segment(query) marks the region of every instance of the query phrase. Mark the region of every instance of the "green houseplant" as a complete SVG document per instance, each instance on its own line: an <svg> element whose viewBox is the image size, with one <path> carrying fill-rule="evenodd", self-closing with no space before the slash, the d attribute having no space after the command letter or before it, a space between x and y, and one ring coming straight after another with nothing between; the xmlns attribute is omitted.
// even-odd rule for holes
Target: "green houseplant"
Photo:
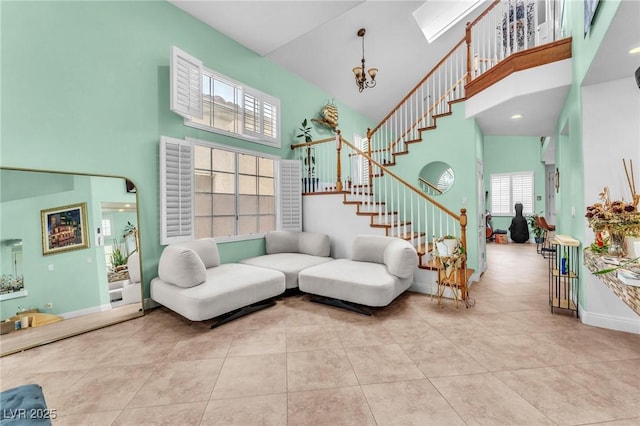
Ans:
<svg viewBox="0 0 640 426"><path fill-rule="evenodd" d="M531 228L536 243L542 243L544 239L544 229L541 228L538 224L538 223L537 219L539 215L537 214L533 214L527 218L528 223Z"/></svg>
<svg viewBox="0 0 640 426"><path fill-rule="evenodd" d="M301 125L302 126L298 129L300 133L295 137L301 138L299 137L304 137L306 143L307 142L311 142L312 138L311 133L312 127L308 125L308 122L306 118L302 121Z"/></svg>

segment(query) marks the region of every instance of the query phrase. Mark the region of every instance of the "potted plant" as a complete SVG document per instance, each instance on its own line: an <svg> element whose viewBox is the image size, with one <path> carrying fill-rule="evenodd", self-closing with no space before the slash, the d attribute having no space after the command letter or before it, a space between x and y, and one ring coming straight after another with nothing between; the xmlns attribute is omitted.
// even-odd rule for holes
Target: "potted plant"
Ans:
<svg viewBox="0 0 640 426"><path fill-rule="evenodd" d="M308 122L306 118L302 121L300 129L297 129L301 132L296 137L301 138L299 137L303 137L305 138L305 142L311 142L312 140L311 132L312 128L311 126L308 126Z"/></svg>
<svg viewBox="0 0 640 426"><path fill-rule="evenodd" d="M531 228L532 232L534 236L534 239L537 244L544 242L544 230L538 224L537 219L539 215L537 214L533 214L527 218L528 223Z"/></svg>

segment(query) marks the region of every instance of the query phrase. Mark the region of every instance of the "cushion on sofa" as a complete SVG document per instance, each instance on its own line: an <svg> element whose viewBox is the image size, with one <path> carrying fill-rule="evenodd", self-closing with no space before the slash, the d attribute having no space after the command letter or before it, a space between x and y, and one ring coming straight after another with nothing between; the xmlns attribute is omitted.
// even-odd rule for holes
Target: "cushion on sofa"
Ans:
<svg viewBox="0 0 640 426"><path fill-rule="evenodd" d="M301 232L298 236L299 240L298 247L298 251L301 253L316 256L329 257L331 248L330 239L328 235L322 233L312 232Z"/></svg>
<svg viewBox="0 0 640 426"><path fill-rule="evenodd" d="M418 257L415 249L408 241L397 239L387 245L384 251L384 262L386 265L389 272L401 278L408 278L414 275L415 269L418 264Z"/></svg>
<svg viewBox="0 0 640 426"><path fill-rule="evenodd" d="M389 273L386 266L378 263L354 261L346 259L339 259L302 270L299 275L299 286L302 291L313 294L337 299L368 306L386 306L413 284L413 277L401 278Z"/></svg>
<svg viewBox="0 0 640 426"><path fill-rule="evenodd" d="M196 286L204 282L206 278L206 269L204 264L201 259L195 251L180 244L175 244L165 247L160 258L158 268L158 275L161 280L167 283L186 288Z"/></svg>
<svg viewBox="0 0 640 426"><path fill-rule="evenodd" d="M257 266L272 269L283 272L286 278L286 289L298 287L298 273L303 269L333 260L331 257L323 257L300 253L274 253L240 260L239 263Z"/></svg>
<svg viewBox="0 0 640 426"><path fill-rule="evenodd" d="M299 252L298 233L287 231L270 231L265 234L266 253L271 254L280 253Z"/></svg>
<svg viewBox="0 0 640 426"><path fill-rule="evenodd" d="M387 245L391 243L394 239L390 237L377 235L359 235L354 238L352 249L352 260L358 261L380 263L380 264L384 263L384 255Z"/></svg>
<svg viewBox="0 0 640 426"><path fill-rule="evenodd" d="M183 243L176 244L190 249L197 253L206 268L214 267L220 265L220 258L218 248L214 238L203 238Z"/></svg>
<svg viewBox="0 0 640 426"><path fill-rule="evenodd" d="M170 309L193 321L200 321L210 319L242 307L274 297L284 292L285 288L285 278L283 272L261 268L255 266L235 263L221 265L213 268L206 269L206 280L200 285L188 288L179 288L158 278L152 280L150 289L152 299Z"/></svg>

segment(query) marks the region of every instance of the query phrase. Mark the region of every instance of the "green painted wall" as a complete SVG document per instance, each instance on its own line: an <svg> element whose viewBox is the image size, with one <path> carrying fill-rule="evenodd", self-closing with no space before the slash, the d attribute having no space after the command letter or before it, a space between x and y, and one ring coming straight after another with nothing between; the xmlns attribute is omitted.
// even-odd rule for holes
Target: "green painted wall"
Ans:
<svg viewBox="0 0 640 426"><path fill-rule="evenodd" d="M539 137L509 136L484 136L484 164L485 190L489 192L487 207L490 211L491 186L489 177L494 173L506 173L534 171L534 212L544 212L545 204L545 172L544 163L540 160L541 150L541 145ZM492 214L491 222L494 229L508 230L513 216L497 216Z"/></svg>
<svg viewBox="0 0 640 426"><path fill-rule="evenodd" d="M167 2L128 1L124 2L47 2L0 2L2 57L1 73L2 93L0 163L4 166L126 176L137 185L139 200L141 252L146 296L149 280L157 274L157 264L162 248L159 243L159 189L158 144L161 135L182 138L188 136L286 157L290 155L289 144L297 141L294 136L302 119L315 117L331 96L231 40ZM203 60L206 66L281 99L281 119L282 149L276 149L183 126L183 119L169 110L169 55L172 44ZM220 244L222 262L227 262L264 253L264 240ZM340 127L345 135L364 134L373 123L338 102ZM315 129L314 137L327 135Z"/></svg>
<svg viewBox="0 0 640 426"><path fill-rule="evenodd" d="M466 232L469 264L469 268L477 268L477 239L475 231L478 225L475 213L476 209L476 151L478 136L478 129L474 119L465 119L464 103L454 103L452 107L452 115L442 117L437 120L437 128L422 133L423 139L421 143L411 144L410 149L410 155L396 156L397 165L393 167L393 171L409 182L418 187L418 177L422 168L430 162L436 160L448 163L454 171L455 179L453 186L449 191L433 198L458 214L463 206L469 210L467 228Z"/></svg>
<svg viewBox="0 0 640 426"><path fill-rule="evenodd" d="M560 173L560 185L556 200L556 222L557 233L570 235L584 243L584 211L585 207L583 179L584 175L582 143L582 106L581 87L583 81L622 0L600 1L597 12L589 33L585 37L583 32L584 3L580 1L567 1L567 18L568 33L572 36L573 82L556 126L556 165ZM584 307L584 276L588 272L582 263L579 278L581 288L580 295L580 303ZM573 208L576 212L575 217L571 214Z"/></svg>
<svg viewBox="0 0 640 426"><path fill-rule="evenodd" d="M104 268L99 268L100 253L104 256L104 251L93 244L88 248L53 254L43 255L41 233L41 210L83 202L87 203L88 239L93 242L92 230L97 226L96 217L100 218L100 204L93 199L91 177L74 177L73 189L34 197L4 202L0 207L2 213L0 231L1 239L18 238L23 240L24 282L29 296L0 301L0 315L3 319L16 313L19 304L25 307L37 307L46 312L57 313L66 313L97 306L108 302L108 290ZM14 180L14 186L27 188L22 181ZM53 311L45 311L46 303L53 303ZM55 180L55 176L49 175L49 180ZM54 270L49 270L50 264Z"/></svg>

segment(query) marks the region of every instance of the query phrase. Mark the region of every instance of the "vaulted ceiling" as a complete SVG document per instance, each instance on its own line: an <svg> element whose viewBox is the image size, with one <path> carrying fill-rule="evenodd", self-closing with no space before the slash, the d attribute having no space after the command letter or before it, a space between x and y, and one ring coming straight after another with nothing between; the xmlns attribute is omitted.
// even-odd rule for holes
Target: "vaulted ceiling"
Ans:
<svg viewBox="0 0 640 426"><path fill-rule="evenodd" d="M424 37L413 16L413 12L423 5L423 1L234 1L170 0L173 4L248 48L280 65L329 93L336 99L378 123L464 35L465 22L475 19L491 2L486 1L430 45ZM630 76L639 64L640 59L631 57L615 46L634 44L640 45L640 27L637 20L640 15L640 1L625 0L607 35L585 82L594 83ZM528 100L518 98L515 105L503 104L492 115L490 111L483 115L483 122L490 126L492 132L508 124L512 130L508 112L526 103L528 110L540 111L539 117L532 113L518 125L520 135L539 135L542 122L549 128L549 102L564 103L564 95L551 92L548 97L537 95ZM377 87L358 93L351 68L358 65L361 57L361 40L356 34L359 28L366 28L365 47L366 66L378 68ZM450 4L457 0L428 0L435 3L444 1ZM636 63L635 67L629 70L632 63ZM532 108L531 102L539 106Z"/></svg>

